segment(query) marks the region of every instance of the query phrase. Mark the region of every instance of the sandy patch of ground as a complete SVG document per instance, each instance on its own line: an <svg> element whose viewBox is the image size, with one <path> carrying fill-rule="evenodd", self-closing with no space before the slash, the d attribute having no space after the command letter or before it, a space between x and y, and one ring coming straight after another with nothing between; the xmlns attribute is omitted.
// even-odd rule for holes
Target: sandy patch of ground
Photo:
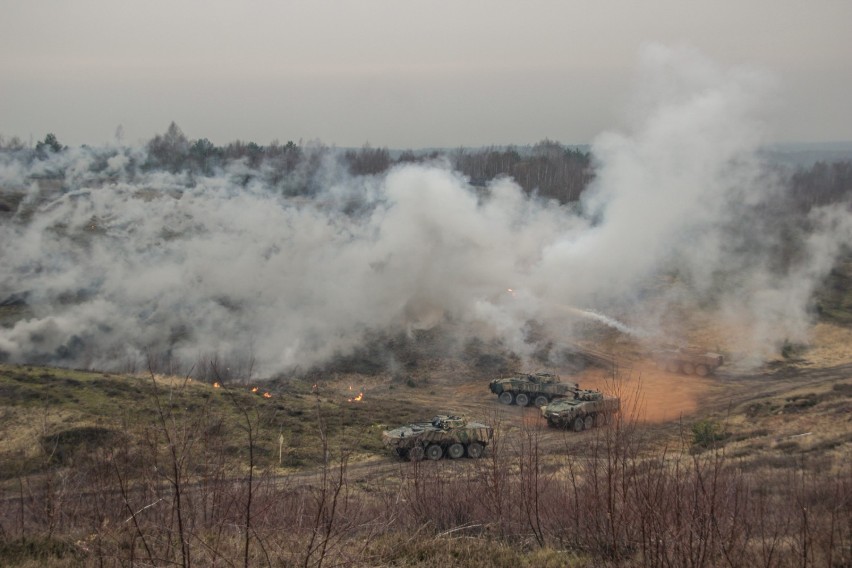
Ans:
<svg viewBox="0 0 852 568"><path fill-rule="evenodd" d="M635 416L641 422L659 423L678 419L695 413L700 409L701 401L721 388L716 378L712 376L705 377L687 376L658 369L652 361L641 361L628 368L622 368L614 379L611 372L598 369L589 369L580 374L563 378L566 380L578 382L581 388L598 390L620 397L623 411Z"/></svg>

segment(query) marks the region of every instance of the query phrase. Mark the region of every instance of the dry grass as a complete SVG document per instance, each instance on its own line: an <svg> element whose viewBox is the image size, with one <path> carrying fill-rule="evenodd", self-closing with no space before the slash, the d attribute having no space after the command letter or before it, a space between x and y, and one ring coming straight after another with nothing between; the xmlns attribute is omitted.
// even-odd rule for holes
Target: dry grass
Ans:
<svg viewBox="0 0 852 568"><path fill-rule="evenodd" d="M784 464L818 470L828 475L837 473L847 466L852 456L852 377L844 379L830 380L806 386L792 388L781 393L747 401L731 407L728 411L711 416L731 434L731 440L725 444L725 451L749 463L744 467L759 468L763 464L771 468Z"/></svg>
<svg viewBox="0 0 852 568"><path fill-rule="evenodd" d="M617 376L589 367L575 381L622 395L624 408L619 424L579 434L545 428L536 409L500 405L486 387L489 376L474 360L437 360L396 373L353 373L342 370L303 379L282 379L262 384L273 397L266 399L237 382L223 389L181 377L138 377L0 365L3 482L0 486L0 563L25 566L164 564L306 566L624 566L684 564L699 566L792 566L851 562L849 525L852 380L844 352L847 333L832 326L815 330L823 344L805 362L764 374L685 377L658 371L635 345L624 345L628 363ZM483 459L411 463L389 456L379 444L381 429L443 412L463 414L495 425L496 438ZM725 436L712 445L693 447L690 427L701 419L717 424ZM818 366L818 362L847 363L837 367Z"/></svg>

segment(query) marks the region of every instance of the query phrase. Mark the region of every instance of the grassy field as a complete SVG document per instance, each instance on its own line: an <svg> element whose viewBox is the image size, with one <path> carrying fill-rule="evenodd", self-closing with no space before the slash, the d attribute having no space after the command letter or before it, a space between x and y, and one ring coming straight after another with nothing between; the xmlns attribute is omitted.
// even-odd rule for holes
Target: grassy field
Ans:
<svg viewBox="0 0 852 568"><path fill-rule="evenodd" d="M458 361L433 362L406 375L331 373L310 378L215 386L181 377L116 375L31 366L0 365L0 501L0 564L14 566L140 565L387 566L635 566L703 558L697 565L767 566L840 565L850 562L852 478L852 365L795 364L750 375L723 375L701 382L644 371L642 390L681 381L691 386L695 409L675 419L654 419L628 391L636 386L630 377L610 376L605 384L623 391L625 407L617 423L580 434L545 428L536 409L500 406L487 388L487 376L476 365ZM380 447L381 430L449 411L493 423L496 435L484 458L415 463L403 462ZM607 372L588 368L583 382L591 383Z"/></svg>
<svg viewBox="0 0 852 568"><path fill-rule="evenodd" d="M255 465L259 469L279 472L323 463L323 454L320 433L345 445L352 460L357 461L383 454L379 435L388 425L422 419L422 410L390 397L378 404L373 401L353 401L358 393L345 387L315 387L298 380L268 384L208 384L183 377L117 375L32 366L0 365L0 427L4 434L0 446L0 482L70 464L100 447L127 443L129 435L143 435L147 430L179 426L184 432L193 436L213 438L225 454L232 457L229 466L238 472L248 444L248 435L251 428ZM400 390L413 388L401 385Z"/></svg>

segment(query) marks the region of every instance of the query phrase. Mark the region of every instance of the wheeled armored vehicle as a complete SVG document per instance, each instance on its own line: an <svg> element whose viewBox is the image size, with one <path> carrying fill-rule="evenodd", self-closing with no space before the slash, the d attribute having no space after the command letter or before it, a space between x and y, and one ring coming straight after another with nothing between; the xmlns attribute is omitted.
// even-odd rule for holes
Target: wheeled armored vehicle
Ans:
<svg viewBox="0 0 852 568"><path fill-rule="evenodd" d="M437 415L428 422L410 424L382 432L382 439L385 446L394 450L400 457L415 461L421 460L425 457L431 460L438 460L445 456L455 459L465 456L476 459L482 456L485 448L493 437L493 427L477 422L467 422L459 416Z"/></svg>
<svg viewBox="0 0 852 568"><path fill-rule="evenodd" d="M542 415L547 421L550 426L568 428L578 432L606 424L620 409L620 398L608 396L599 391L578 389L574 398L564 398L553 402L541 408Z"/></svg>
<svg viewBox="0 0 852 568"><path fill-rule="evenodd" d="M711 374L724 363L724 357L717 353L709 352L690 347L686 348L661 349L652 352L652 356L657 366L669 372L689 375L694 374L702 377Z"/></svg>
<svg viewBox="0 0 852 568"><path fill-rule="evenodd" d="M578 388L576 383L561 382L560 376L549 373L520 373L512 376L492 380L489 384L490 391L497 394L500 402L508 405L513 403L522 406L526 406L532 402L536 406L543 406L555 399L567 397L573 397Z"/></svg>

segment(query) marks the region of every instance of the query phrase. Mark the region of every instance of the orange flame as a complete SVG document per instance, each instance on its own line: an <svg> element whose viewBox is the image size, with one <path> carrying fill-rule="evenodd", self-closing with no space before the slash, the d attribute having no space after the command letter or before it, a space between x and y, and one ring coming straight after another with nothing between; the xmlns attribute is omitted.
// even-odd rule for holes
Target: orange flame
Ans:
<svg viewBox="0 0 852 568"><path fill-rule="evenodd" d="M363 400L363 396L364 396L363 392L359 392L358 395L352 398L347 398L348 402L358 402Z"/></svg>
<svg viewBox="0 0 852 568"><path fill-rule="evenodd" d="M268 392L264 392L262 396L265 398L272 398L272 395Z"/></svg>
<svg viewBox="0 0 852 568"><path fill-rule="evenodd" d="M259 388L257 387L253 387L251 390L252 393L257 393L259 390Z"/></svg>
<svg viewBox="0 0 852 568"><path fill-rule="evenodd" d="M213 384L213 388L221 388L221 386L218 382L214 382Z"/></svg>

